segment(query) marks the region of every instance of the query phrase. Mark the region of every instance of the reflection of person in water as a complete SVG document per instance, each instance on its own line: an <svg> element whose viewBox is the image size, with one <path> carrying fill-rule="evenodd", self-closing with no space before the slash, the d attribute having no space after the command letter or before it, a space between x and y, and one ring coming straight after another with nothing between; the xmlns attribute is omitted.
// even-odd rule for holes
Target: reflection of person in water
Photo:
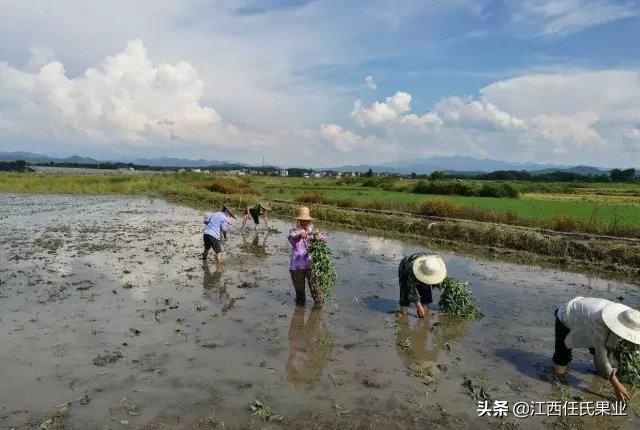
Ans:
<svg viewBox="0 0 640 430"><path fill-rule="evenodd" d="M439 317L440 320L432 326L429 314L424 319L418 319L413 329L407 316L402 316L397 319L398 325L398 329L396 335L396 350L398 355L407 367L414 369L420 368L424 369L436 365L439 354L446 344L463 336L465 324L464 320L446 318L441 315ZM430 345L429 344L429 333L432 333ZM433 331L429 329L433 327Z"/></svg>
<svg viewBox="0 0 640 430"><path fill-rule="evenodd" d="M267 239L271 233L267 232L265 233L261 244L260 241L260 233L256 232L251 242L247 242L248 235L242 235L242 243L241 248L247 252L255 256L264 256L268 255L266 249Z"/></svg>
<svg viewBox="0 0 640 430"><path fill-rule="evenodd" d="M204 271L203 276L203 293L204 297L208 299L212 298L213 293L218 293L221 298L226 292L226 288L221 285L221 272L212 272L208 264L204 263L203 266Z"/></svg>
<svg viewBox="0 0 640 430"><path fill-rule="evenodd" d="M332 347L332 340L322 321L322 309L312 309L305 324L305 307L295 307L289 329L289 355L286 366L287 381L297 388L304 389L309 389L319 377L320 373L326 365L328 355Z"/></svg>

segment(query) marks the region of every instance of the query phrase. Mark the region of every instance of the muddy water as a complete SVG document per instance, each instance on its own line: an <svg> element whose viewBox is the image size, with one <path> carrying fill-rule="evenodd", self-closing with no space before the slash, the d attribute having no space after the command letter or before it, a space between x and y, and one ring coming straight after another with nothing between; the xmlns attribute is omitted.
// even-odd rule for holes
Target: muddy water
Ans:
<svg viewBox="0 0 640 430"><path fill-rule="evenodd" d="M626 417L535 417L523 419L477 417L478 398L510 401L605 400L612 394L606 382L595 375L587 353L576 352L568 390L551 385L549 360L553 347L553 310L558 304L576 295L599 296L640 307L639 287L560 271L490 262L442 252L451 275L469 281L486 317L477 322L466 322L439 315L434 302L429 319L410 318L397 320L389 315L397 303L397 262L417 247L397 241L324 229L336 256L338 305L318 311L294 308L287 265L289 249L285 235L289 224L273 222L279 233L233 231L225 245L225 272L216 275L213 262L201 263L201 212L156 200L112 197L20 196L4 194L0 199L0 428L297 428L547 428L555 424L562 428L639 428L637 408L629 405ZM273 422L264 422L248 408L256 398L269 409Z"/></svg>

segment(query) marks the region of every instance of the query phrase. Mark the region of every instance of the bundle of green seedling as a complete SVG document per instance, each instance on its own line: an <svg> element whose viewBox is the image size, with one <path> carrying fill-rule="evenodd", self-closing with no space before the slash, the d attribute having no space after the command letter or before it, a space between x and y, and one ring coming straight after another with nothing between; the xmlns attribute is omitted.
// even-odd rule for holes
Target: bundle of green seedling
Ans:
<svg viewBox="0 0 640 430"><path fill-rule="evenodd" d="M480 319L483 315L477 305L476 301L471 292L468 282L461 282L453 278L447 277L441 284L443 291L440 297L439 306L441 311L461 317L470 320Z"/></svg>
<svg viewBox="0 0 640 430"><path fill-rule="evenodd" d="M336 278L336 274L332 254L330 249L326 242L320 238L319 234L314 234L310 240L309 253L311 264L311 282L322 290L324 297L326 301L334 300Z"/></svg>
<svg viewBox="0 0 640 430"><path fill-rule="evenodd" d="M640 347L624 340L619 342L619 344L614 353L614 354L618 361L618 370L616 374L620 381L633 385L640 385Z"/></svg>

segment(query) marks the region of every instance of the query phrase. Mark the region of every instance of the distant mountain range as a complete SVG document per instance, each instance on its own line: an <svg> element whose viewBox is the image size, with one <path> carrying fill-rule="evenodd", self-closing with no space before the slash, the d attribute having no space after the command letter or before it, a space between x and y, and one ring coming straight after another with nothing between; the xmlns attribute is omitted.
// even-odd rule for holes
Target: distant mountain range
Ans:
<svg viewBox="0 0 640 430"><path fill-rule="evenodd" d="M48 162L61 163L94 164L113 162L120 162L159 167L194 168L217 166L246 166L246 164L234 162L215 160L207 160L201 159L195 160L176 158L152 158L148 159L144 158L107 160L98 160L86 157L74 156L63 158L51 157L46 155L27 152L0 152L0 160L8 161L23 160L33 164L40 163L50 163Z"/></svg>
<svg viewBox="0 0 640 430"><path fill-rule="evenodd" d="M331 168L330 170L343 171L366 171L370 169L374 172L384 172L406 174L414 173L419 174L428 174L437 170L449 173L458 172L479 173L490 172L498 170L510 170L548 173L555 171L563 171L584 174L599 174L608 172L610 170L587 166L564 166L548 164L524 163L517 163L488 159L481 159L463 156L453 156L451 157L435 157L399 162L393 162L376 165L350 165Z"/></svg>
<svg viewBox="0 0 640 430"><path fill-rule="evenodd" d="M373 165L348 165L326 168L318 168L314 170L330 170L344 172L355 171L364 172L370 169L374 172L383 172L403 174L428 174L436 170L443 171L447 173L482 173L500 170L522 170L539 173L546 173L558 171L576 173L584 175L593 175L607 173L610 169L587 166L567 166L547 164L525 163L517 163L488 159L481 159L463 156L453 156L451 157L435 157L402 161ZM218 166L223 167L250 167L247 164L229 161L199 159L195 160L178 158L160 158L145 158L110 160L112 162L122 162L159 167L193 168L212 167ZM51 157L46 155L27 152L0 152L0 160L10 161L15 160L24 160L30 163L68 163L91 164L105 163L109 161L77 156L62 158Z"/></svg>

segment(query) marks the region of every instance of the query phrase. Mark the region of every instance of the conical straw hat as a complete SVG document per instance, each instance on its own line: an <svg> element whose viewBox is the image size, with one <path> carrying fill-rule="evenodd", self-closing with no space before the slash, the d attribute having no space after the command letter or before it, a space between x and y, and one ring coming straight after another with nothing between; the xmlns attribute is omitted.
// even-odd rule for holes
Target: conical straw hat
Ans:
<svg viewBox="0 0 640 430"><path fill-rule="evenodd" d="M310 216L310 211L308 207L300 207L298 210L298 214L296 218L298 220L306 220L310 221L314 219Z"/></svg>
<svg viewBox="0 0 640 430"><path fill-rule="evenodd" d="M618 303L613 303L606 306L602 311L602 317L606 326L614 333L618 336L630 342L640 345L640 311L631 308L625 305Z"/></svg>
<svg viewBox="0 0 640 430"><path fill-rule="evenodd" d="M430 285L440 284L446 278L446 267L444 261L439 255L432 254L418 257L415 260L412 267L414 276L421 282Z"/></svg>

